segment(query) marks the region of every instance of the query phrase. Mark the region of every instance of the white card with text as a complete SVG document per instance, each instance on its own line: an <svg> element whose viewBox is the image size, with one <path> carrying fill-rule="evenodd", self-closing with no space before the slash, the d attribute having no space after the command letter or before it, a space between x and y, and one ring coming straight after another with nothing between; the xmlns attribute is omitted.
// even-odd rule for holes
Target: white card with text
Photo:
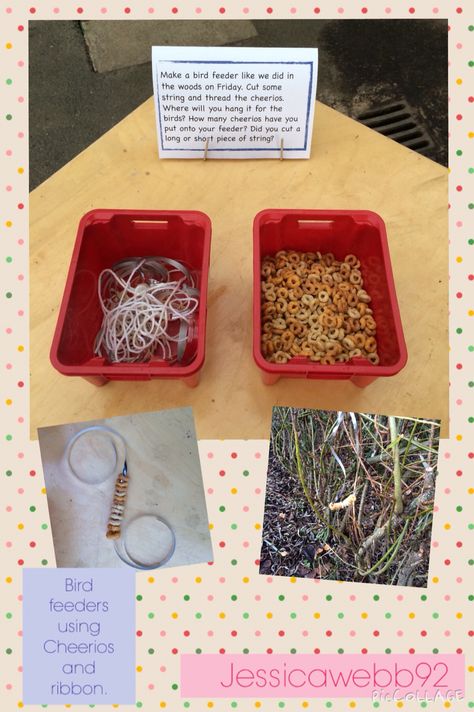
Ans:
<svg viewBox="0 0 474 712"><path fill-rule="evenodd" d="M314 48L184 47L169 47L159 46L152 49L153 82L160 158L275 158L309 158L310 154L317 80L318 50Z"/></svg>

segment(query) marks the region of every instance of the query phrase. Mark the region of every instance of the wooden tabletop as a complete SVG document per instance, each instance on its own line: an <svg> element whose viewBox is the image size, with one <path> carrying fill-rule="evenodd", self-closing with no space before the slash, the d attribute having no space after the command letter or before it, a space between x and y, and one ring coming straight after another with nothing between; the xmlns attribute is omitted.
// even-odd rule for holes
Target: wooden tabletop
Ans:
<svg viewBox="0 0 474 712"><path fill-rule="evenodd" d="M31 432L35 439L37 427L189 405L193 407L198 438L268 438L273 404L439 418L443 421L442 437L448 436L448 278L447 169L318 103L316 108L311 160L272 160L158 160L153 103L150 99L31 193L30 206L31 312ZM79 378L63 376L54 370L49 360L49 351L80 216L92 208L200 210L208 214L213 222L207 332L207 355L199 386L192 390L180 381L112 382L100 389ZM394 276L409 357L407 366L396 376L378 380L363 390L346 381L314 381L283 379L273 386L264 386L252 356L252 220L262 208L368 209L379 213L386 223Z"/></svg>

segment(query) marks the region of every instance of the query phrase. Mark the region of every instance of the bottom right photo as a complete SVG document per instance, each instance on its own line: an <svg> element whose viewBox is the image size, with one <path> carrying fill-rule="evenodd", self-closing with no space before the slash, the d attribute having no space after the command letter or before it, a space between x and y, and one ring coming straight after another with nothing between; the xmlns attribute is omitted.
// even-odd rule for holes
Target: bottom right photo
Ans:
<svg viewBox="0 0 474 712"><path fill-rule="evenodd" d="M431 546L431 534L436 482L440 427L439 421L421 417L413 418L350 412L273 407L260 564L260 575L287 576L401 586L426 587Z"/></svg>

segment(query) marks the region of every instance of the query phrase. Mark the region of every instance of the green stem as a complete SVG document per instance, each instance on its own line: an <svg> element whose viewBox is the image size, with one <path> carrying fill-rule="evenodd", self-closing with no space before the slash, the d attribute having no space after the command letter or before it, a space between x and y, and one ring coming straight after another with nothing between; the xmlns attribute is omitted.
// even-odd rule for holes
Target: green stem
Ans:
<svg viewBox="0 0 474 712"><path fill-rule="evenodd" d="M412 442L418 423L416 420L413 425L412 429L410 433L408 443L403 453L403 457L401 465L401 470L404 471L405 469L405 463L411 447Z"/></svg>
<svg viewBox="0 0 474 712"><path fill-rule="evenodd" d="M409 520L407 519L401 533L395 541L385 553L368 571L362 572L359 571L359 575L364 577L374 572L374 571L386 558L390 556L384 567L380 570L375 572L377 576L385 572L391 564L397 553L403 538L405 534L409 524Z"/></svg>
<svg viewBox="0 0 474 712"><path fill-rule="evenodd" d="M298 476L301 485L306 499L312 510L318 519L329 529L336 535L342 537L347 543L351 543L351 540L341 531L335 527L318 512L307 487L305 481L303 467L300 454L298 436L296 428L296 423L294 417L292 417L293 433L294 439L296 460Z"/></svg>
<svg viewBox="0 0 474 712"><path fill-rule="evenodd" d="M402 486L401 481L400 456L399 449L399 438L397 430L397 425L395 417L389 415L389 424L392 450L393 462L394 498L395 505L394 510L395 514L401 514L403 511Z"/></svg>

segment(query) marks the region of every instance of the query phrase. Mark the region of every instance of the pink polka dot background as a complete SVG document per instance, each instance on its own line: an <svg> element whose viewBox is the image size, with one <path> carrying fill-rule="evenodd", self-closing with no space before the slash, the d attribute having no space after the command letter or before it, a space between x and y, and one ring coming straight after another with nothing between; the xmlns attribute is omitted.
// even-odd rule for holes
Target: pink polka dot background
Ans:
<svg viewBox="0 0 474 712"><path fill-rule="evenodd" d="M180 695L179 654L186 652L315 653L438 652L466 654L466 700L459 702L387 702L379 706L385 709L474 709L473 676L473 521L472 510L474 451L473 361L474 343L474 185L474 16L472 3L465 0L332 0L260 2L155 2L146 0L8 2L1 5L0 228L1 299L0 412L2 510L0 519L2 655L0 691L1 708L7 712L22 708L21 651L21 568L55 566L38 445L28 439L28 74L27 36L29 19L178 19L429 18L449 18L450 168L451 402L451 438L442 442L429 582L427 590L261 577L258 572L268 441L201 441L200 447L215 556L215 563L137 575L137 708L145 710L339 710L376 710L372 700L286 699L185 700ZM74 709L87 710L91 707L81 704Z"/></svg>

